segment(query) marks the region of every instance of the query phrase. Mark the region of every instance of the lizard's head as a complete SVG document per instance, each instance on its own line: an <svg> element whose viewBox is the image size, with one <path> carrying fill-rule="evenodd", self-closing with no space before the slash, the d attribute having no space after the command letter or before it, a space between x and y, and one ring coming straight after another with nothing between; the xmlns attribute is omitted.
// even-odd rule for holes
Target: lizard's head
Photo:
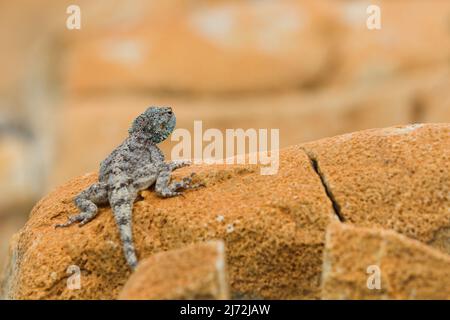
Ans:
<svg viewBox="0 0 450 320"><path fill-rule="evenodd" d="M171 134L175 127L176 122L176 118L171 108L169 107L149 107L145 112L140 115L134 120L132 125L129 131L130 134L137 133L142 134L150 138L153 143L159 143L163 141Z"/></svg>

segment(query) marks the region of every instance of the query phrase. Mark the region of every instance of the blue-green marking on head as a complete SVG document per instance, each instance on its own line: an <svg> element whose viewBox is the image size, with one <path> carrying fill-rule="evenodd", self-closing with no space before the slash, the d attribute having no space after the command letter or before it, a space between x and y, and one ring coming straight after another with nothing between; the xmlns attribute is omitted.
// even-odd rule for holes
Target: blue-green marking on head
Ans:
<svg viewBox="0 0 450 320"><path fill-rule="evenodd" d="M134 120L130 129L129 130L130 135L136 134L143 135L147 137L154 143L159 143L165 140L173 131L175 127L176 123L176 119L175 115L170 107L157 107L153 106L148 108L145 112L140 115Z"/></svg>

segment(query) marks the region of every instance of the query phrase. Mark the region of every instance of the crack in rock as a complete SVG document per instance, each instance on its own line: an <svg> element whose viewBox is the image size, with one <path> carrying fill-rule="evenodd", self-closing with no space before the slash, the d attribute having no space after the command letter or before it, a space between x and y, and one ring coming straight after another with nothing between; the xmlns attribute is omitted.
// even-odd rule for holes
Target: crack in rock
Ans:
<svg viewBox="0 0 450 320"><path fill-rule="evenodd" d="M341 211L341 208L339 204L333 194L331 190L331 189L327 183L325 178L320 169L318 161L316 158L305 151L305 152L310 160L311 163L314 170L319 177L326 194L332 204L333 210L336 216L339 220L341 222L345 222L345 219Z"/></svg>

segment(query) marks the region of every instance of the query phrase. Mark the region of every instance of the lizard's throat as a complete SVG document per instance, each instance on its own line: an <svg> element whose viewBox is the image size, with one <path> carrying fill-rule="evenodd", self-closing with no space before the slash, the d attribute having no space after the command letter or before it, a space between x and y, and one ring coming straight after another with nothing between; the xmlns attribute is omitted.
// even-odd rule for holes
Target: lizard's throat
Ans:
<svg viewBox="0 0 450 320"><path fill-rule="evenodd" d="M145 134L141 132L133 132L130 136L137 142L141 144L147 144L145 145L154 144L153 140L149 136L148 134Z"/></svg>

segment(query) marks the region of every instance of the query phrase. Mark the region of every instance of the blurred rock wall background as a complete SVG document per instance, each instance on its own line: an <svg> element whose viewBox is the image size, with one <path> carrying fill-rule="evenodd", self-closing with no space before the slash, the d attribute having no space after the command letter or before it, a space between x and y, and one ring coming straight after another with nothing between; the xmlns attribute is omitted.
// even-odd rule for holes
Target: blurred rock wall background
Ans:
<svg viewBox="0 0 450 320"><path fill-rule="evenodd" d="M203 120L203 128L279 128L281 147L355 130L416 122L450 122L450 0L390 0L376 1L338 0L248 1L166 0L162 1L124 0L67 1L63 0L22 0L0 2L0 171L0 264L5 253L9 237L24 223L33 204L50 189L71 178L97 169L99 163L126 135L130 121L149 105L171 105L176 111L179 128L193 129L193 120ZM368 6L374 4L381 7L382 30L369 30L366 25ZM81 30L66 29L67 6L77 4L81 10ZM171 141L163 144L165 154L170 154Z"/></svg>

